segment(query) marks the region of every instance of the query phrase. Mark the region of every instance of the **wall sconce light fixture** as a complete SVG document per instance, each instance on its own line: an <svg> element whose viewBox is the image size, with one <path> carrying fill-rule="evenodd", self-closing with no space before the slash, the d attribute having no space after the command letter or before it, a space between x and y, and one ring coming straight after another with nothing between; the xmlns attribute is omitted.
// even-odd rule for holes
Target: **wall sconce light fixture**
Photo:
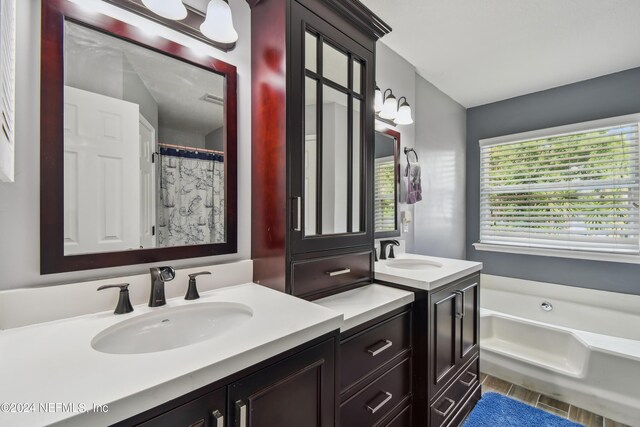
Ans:
<svg viewBox="0 0 640 427"><path fill-rule="evenodd" d="M393 120L396 118L398 110L398 105L397 100L393 94L392 89L386 89L384 93L384 102L382 110L379 114L381 118L389 120Z"/></svg>
<svg viewBox="0 0 640 427"><path fill-rule="evenodd" d="M227 0L211 0L208 5L205 21L201 24L200 29L205 36L213 40L223 43L235 43L238 39L238 34L233 25L231 10Z"/></svg>
<svg viewBox="0 0 640 427"><path fill-rule="evenodd" d="M173 20L181 20L187 17L187 9L181 0L142 0L142 3L149 9L156 14L165 18Z"/></svg>
<svg viewBox="0 0 640 427"><path fill-rule="evenodd" d="M399 125L408 125L414 122L411 115L411 108L407 101L406 97L401 97L398 102L400 106L398 110L397 115L394 122ZM401 101L404 99L404 102Z"/></svg>
<svg viewBox="0 0 640 427"><path fill-rule="evenodd" d="M209 39L222 44L234 44L238 39L238 34L234 27L233 23L231 10L227 0L210 0L207 7L205 19L200 26L200 30L203 35ZM179 21L185 19L188 13L186 7L181 0L142 0L142 3L152 12L164 18Z"/></svg>
<svg viewBox="0 0 640 427"><path fill-rule="evenodd" d="M386 89L383 93L377 85L376 87L374 108L377 118L377 119L390 125L408 125L414 123L411 108L407 100L404 96L397 100L391 89Z"/></svg>

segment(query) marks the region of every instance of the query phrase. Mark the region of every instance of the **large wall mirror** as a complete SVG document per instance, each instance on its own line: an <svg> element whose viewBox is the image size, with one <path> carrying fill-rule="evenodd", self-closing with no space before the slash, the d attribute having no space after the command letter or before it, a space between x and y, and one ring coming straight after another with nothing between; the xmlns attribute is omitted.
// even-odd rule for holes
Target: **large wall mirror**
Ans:
<svg viewBox="0 0 640 427"><path fill-rule="evenodd" d="M400 236L398 201L399 195L399 167L400 133L390 129L376 131L375 135L374 204L374 214L375 238L383 238Z"/></svg>
<svg viewBox="0 0 640 427"><path fill-rule="evenodd" d="M158 37L150 37L137 28L102 15L88 12L65 0L43 0L41 189L42 241L41 271L48 273L232 253L237 251L236 164L236 71L234 67Z"/></svg>

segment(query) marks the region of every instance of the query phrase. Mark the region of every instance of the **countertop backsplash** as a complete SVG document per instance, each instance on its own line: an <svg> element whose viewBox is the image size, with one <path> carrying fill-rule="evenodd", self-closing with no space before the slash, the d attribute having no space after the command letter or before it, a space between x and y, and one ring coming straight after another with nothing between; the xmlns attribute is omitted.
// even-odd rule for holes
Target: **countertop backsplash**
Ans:
<svg viewBox="0 0 640 427"><path fill-rule="evenodd" d="M133 305L148 303L151 283L149 273L74 283L65 285L0 291L0 330L8 329L115 309L118 299L118 289L97 292L97 288L102 285L129 283L130 298ZM198 277L198 288L200 292L233 285L252 282L253 270L253 261L246 260L232 263L193 267L176 270L175 280L166 283L165 290L167 299L186 295L189 274L202 271L209 271L213 274Z"/></svg>

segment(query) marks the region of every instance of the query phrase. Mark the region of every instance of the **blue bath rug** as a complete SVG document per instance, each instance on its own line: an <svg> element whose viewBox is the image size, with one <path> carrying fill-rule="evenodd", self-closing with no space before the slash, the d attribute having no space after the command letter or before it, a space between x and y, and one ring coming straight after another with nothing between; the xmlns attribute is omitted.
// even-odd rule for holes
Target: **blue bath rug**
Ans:
<svg viewBox="0 0 640 427"><path fill-rule="evenodd" d="M497 393L489 392L484 394L471 413L462 427L583 427L583 426L560 417L499 394Z"/></svg>

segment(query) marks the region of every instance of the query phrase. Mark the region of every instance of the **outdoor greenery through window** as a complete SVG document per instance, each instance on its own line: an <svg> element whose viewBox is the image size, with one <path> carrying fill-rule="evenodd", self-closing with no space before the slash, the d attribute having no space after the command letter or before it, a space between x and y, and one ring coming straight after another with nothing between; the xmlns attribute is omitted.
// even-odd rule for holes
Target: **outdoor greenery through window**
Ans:
<svg viewBox="0 0 640 427"><path fill-rule="evenodd" d="M394 200L395 194L395 184L394 175L395 171L394 156L375 159L375 232L379 232L394 231L396 227L395 208Z"/></svg>
<svg viewBox="0 0 640 427"><path fill-rule="evenodd" d="M521 139L516 136L509 142L509 137L481 141L481 175L480 242L486 244L628 254L638 255L640 251L639 228L640 216L638 119L634 117L634 121L596 126L587 124L574 126L572 131L543 137Z"/></svg>

